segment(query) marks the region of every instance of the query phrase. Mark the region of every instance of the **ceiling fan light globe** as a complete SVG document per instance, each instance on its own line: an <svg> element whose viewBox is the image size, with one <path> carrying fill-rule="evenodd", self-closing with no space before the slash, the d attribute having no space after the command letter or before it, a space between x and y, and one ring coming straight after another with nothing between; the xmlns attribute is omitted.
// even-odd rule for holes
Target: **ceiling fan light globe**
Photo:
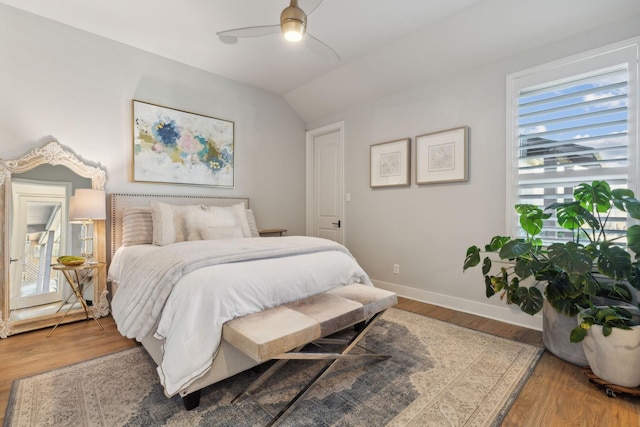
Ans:
<svg viewBox="0 0 640 427"><path fill-rule="evenodd" d="M291 29L285 30L283 25L283 32L285 39L291 42L298 42L303 39L304 33L304 26L300 29Z"/></svg>

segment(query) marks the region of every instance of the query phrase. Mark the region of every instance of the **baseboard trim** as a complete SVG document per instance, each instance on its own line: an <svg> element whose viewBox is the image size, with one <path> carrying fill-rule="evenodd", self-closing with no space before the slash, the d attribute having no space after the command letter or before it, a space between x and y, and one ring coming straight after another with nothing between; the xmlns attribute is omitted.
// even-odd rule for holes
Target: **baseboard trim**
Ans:
<svg viewBox="0 0 640 427"><path fill-rule="evenodd" d="M431 304L499 321L540 331L542 330L542 313L531 316L522 312L519 308L506 306L502 307L478 302L451 296L418 289L377 280L372 280L375 286L384 289L395 292L399 296L422 302Z"/></svg>

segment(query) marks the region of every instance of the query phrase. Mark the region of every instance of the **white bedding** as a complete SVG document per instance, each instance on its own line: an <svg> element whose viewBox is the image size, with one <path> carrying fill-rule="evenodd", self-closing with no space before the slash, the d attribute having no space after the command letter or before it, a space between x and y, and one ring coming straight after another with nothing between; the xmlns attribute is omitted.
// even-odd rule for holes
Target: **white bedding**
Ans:
<svg viewBox="0 0 640 427"><path fill-rule="evenodd" d="M189 267L171 287L171 291L165 302L154 301L163 309L155 317L154 310L142 310L142 317L151 315L153 319L138 319L142 323L154 322L151 331L157 338L164 339L162 363L157 368L167 396L175 395L207 372L216 353L221 340L222 326L226 321L341 286L354 283L372 284L367 275L344 247L322 239L303 237L280 237L191 242L184 242L162 247L143 245L120 248L113 257L109 272L110 279L119 285L113 301L113 313L119 329L126 336L132 335L128 329L142 331L131 319L136 317L136 307L128 303L127 296L137 295L133 298L156 300L153 291L155 286L138 282L127 282L128 272L141 266L150 259L154 259L167 248L177 254L189 252L184 250L191 243L197 243L198 251L207 249L217 254L240 249L253 253L252 257L257 259L226 263L201 263L202 267L192 271ZM302 253L287 256L285 248L301 245L306 248ZM150 333L134 334L132 336L141 341ZM160 273L152 276L168 278L173 276ZM317 245L318 251L307 249ZM270 253L275 254L273 258L268 258ZM128 323L129 327L121 326Z"/></svg>

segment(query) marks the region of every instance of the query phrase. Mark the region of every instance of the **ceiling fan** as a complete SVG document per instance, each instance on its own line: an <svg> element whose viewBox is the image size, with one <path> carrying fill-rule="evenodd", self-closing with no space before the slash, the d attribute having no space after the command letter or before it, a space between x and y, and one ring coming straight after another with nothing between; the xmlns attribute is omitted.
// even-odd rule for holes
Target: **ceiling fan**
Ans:
<svg viewBox="0 0 640 427"><path fill-rule="evenodd" d="M256 26L240 28L218 32L217 35L222 42L228 44L234 44L238 42L238 38L258 37L281 32L288 41L294 42L303 41L307 48L315 54L331 62L340 62L340 57L335 50L306 31L307 23L307 15L310 14L321 4L322 0L301 0L306 3L308 13L305 13L298 5L298 0L291 0L290 5L282 11L279 25Z"/></svg>

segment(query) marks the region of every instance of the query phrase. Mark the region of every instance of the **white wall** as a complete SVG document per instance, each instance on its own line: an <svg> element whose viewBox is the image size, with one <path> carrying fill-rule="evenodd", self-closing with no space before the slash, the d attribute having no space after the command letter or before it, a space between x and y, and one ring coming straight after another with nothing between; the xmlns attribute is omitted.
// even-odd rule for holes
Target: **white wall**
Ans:
<svg viewBox="0 0 640 427"><path fill-rule="evenodd" d="M418 87L308 124L309 130L344 119L345 125L345 191L351 194L351 202L346 203L346 221L347 245L377 285L397 291L401 295L536 328L541 328L540 316L532 317L505 305L496 298L489 300L484 296L484 282L479 268L462 273L466 248L472 244L485 245L493 235L506 234L505 167L506 76L510 73L640 34L640 16L636 15L616 24L568 40L470 69L423 87ZM412 164L412 186L376 190L369 188L369 153L371 144L412 137L412 161L415 153L415 136L464 125L470 126L470 178L468 182L416 186L415 181L415 163ZM392 264L400 264L400 275L393 274Z"/></svg>
<svg viewBox="0 0 640 427"><path fill-rule="evenodd" d="M254 88L20 11L0 4L0 158L9 159L19 157L40 144L40 138L51 136L83 158L99 162L107 171L107 192L204 194L222 196L249 196L260 227L288 227L290 234L304 234L304 204L305 127L303 121L281 98ZM136 183L131 180L132 148L131 99L140 100L235 122L235 189Z"/></svg>

